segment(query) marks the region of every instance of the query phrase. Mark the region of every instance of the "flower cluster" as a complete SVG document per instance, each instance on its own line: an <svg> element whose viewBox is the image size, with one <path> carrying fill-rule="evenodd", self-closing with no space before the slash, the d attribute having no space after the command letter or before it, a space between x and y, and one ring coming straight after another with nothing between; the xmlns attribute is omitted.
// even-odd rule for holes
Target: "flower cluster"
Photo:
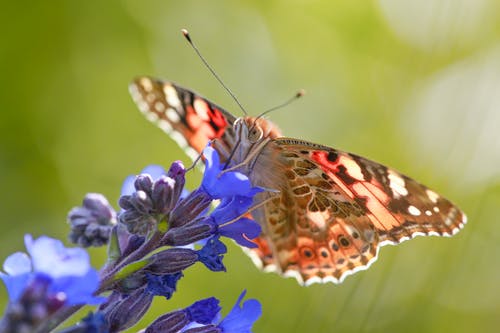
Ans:
<svg viewBox="0 0 500 333"><path fill-rule="evenodd" d="M90 266L87 252L80 248L65 248L60 241L43 236L35 240L28 235L25 240L28 254L17 252L7 258L0 276L6 286L10 300L5 314L0 323L0 332L48 332L85 305L97 305L96 311L83 318L77 325L67 328L64 332L88 332L103 333L120 332L133 326L147 311L156 295L171 298L185 269L199 262L212 271L226 271L222 260L228 248L219 240L223 237L232 239L242 246L256 247L252 240L261 233L260 225L246 216L254 203L254 196L264 189L253 186L247 176L235 171L226 170L216 151L209 146L203 152L206 164L201 186L190 193L184 189L186 170L181 162L174 162L168 171L158 166L147 167L140 176L127 178L123 186L119 204L121 211L117 214L103 195L91 193L84 198L82 206L73 208L67 217L71 228L69 240L82 247L108 245L108 258L104 267L98 272ZM204 299L186 308L162 315L144 330L149 333L180 332L248 332L261 313L260 303L249 299L240 306L245 293L242 293L232 311L221 321L219 302L216 298Z"/></svg>

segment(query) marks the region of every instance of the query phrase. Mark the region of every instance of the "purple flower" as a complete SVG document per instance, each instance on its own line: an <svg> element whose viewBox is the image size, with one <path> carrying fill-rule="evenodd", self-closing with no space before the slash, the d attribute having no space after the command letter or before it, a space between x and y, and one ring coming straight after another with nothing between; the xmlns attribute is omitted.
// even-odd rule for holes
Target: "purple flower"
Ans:
<svg viewBox="0 0 500 333"><path fill-rule="evenodd" d="M240 307L240 304L246 293L246 289L239 297L234 307L228 314L217 326L225 333L250 333L253 325L256 320L260 317L262 313L262 309L261 305L257 300L253 299L247 299Z"/></svg>
<svg viewBox="0 0 500 333"><path fill-rule="evenodd" d="M99 281L98 274L90 265L88 254L82 248L65 248L61 241L44 236L35 240L29 235L25 235L25 243L29 256L20 252L14 253L5 260L4 265L5 274L0 272L0 277L6 286L11 302L17 302L30 283L43 280L47 284L47 297L62 298L64 305L89 304L100 304L105 298L92 296L93 292L97 289Z"/></svg>
<svg viewBox="0 0 500 333"><path fill-rule="evenodd" d="M247 176L239 172L234 171L224 172L224 164L221 164L219 156L217 152L214 148L208 146L204 149L203 154L206 160L205 172L204 173L201 188L214 199L221 199L225 197L238 196L252 197L256 194L263 191L264 189L257 187L253 187Z"/></svg>

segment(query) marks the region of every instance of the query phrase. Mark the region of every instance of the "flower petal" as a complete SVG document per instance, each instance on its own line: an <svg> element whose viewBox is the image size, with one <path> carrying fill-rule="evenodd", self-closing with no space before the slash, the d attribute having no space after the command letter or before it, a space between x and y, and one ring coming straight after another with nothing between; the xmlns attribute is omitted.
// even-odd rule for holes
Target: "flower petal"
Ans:
<svg viewBox="0 0 500 333"><path fill-rule="evenodd" d="M7 257L3 265L3 270L9 275L13 276L22 274L32 272L32 265L31 260L27 254L22 252L16 252Z"/></svg>
<svg viewBox="0 0 500 333"><path fill-rule="evenodd" d="M212 238L208 240L204 247L198 251L199 260L208 268L213 271L225 271L226 269L222 261L223 259L223 254L227 253L227 249L225 245L216 237L212 237Z"/></svg>
<svg viewBox="0 0 500 333"><path fill-rule="evenodd" d="M84 250L80 248L65 248L61 241L44 236L39 237L38 239L33 240L30 235L26 245L32 260L34 271L44 273L54 278L70 275L73 276L83 276L90 270L90 263L88 253Z"/></svg>
<svg viewBox="0 0 500 333"><path fill-rule="evenodd" d="M250 333L251 328L256 320L260 317L262 313L262 309L261 305L258 301L254 299L250 299L244 302L240 309L240 304L246 293L246 291L243 291L232 310L230 312L220 323L217 327L220 327L224 333Z"/></svg>
<svg viewBox="0 0 500 333"><path fill-rule="evenodd" d="M248 239L253 239L257 237L261 232L261 227L258 223L253 220L246 218L242 218L237 221L222 227L218 230L219 234L226 237L231 238L236 241L239 245L244 246L250 248L256 248L257 244L253 243Z"/></svg>

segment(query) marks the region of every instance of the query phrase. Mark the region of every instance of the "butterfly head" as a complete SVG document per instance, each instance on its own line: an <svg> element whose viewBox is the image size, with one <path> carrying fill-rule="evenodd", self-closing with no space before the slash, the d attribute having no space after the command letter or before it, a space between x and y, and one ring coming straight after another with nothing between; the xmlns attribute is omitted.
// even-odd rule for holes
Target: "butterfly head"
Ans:
<svg viewBox="0 0 500 333"><path fill-rule="evenodd" d="M235 131L239 136L241 138L253 144L268 138L271 139L281 136L281 131L273 123L266 119L258 117L242 117L235 120L234 127Z"/></svg>
<svg viewBox="0 0 500 333"><path fill-rule="evenodd" d="M253 165L252 161L256 159L267 144L270 141L275 138L281 136L281 134L278 128L268 120L262 118L248 117L242 117L236 119L233 124L233 127L237 140L232 149L229 160L231 164L236 165L240 164L245 166L250 169Z"/></svg>

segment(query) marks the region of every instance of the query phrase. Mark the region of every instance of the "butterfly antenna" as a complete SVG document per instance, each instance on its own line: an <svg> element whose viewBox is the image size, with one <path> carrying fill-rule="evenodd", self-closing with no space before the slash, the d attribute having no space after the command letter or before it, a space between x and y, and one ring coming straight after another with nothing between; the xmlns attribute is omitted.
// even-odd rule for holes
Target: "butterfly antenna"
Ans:
<svg viewBox="0 0 500 333"><path fill-rule="evenodd" d="M223 87L229 94L237 104L244 114L245 115L249 114L247 112L233 92L228 88L219 76L214 70L208 63L202 55L197 47L192 40L191 37L189 33L186 29L181 29L182 33L191 46L204 64L207 68Z"/></svg>
<svg viewBox="0 0 500 333"><path fill-rule="evenodd" d="M267 114L278 109L282 108L287 106L298 99L305 95L305 91L304 89L300 89L297 93L286 101L261 113L261 114L257 116L255 120L257 120L261 118Z"/></svg>
<svg viewBox="0 0 500 333"><path fill-rule="evenodd" d="M186 168L185 171L186 173L192 170L197 164L201 159L203 155L203 153L199 153L195 160L193 162L190 167Z"/></svg>

